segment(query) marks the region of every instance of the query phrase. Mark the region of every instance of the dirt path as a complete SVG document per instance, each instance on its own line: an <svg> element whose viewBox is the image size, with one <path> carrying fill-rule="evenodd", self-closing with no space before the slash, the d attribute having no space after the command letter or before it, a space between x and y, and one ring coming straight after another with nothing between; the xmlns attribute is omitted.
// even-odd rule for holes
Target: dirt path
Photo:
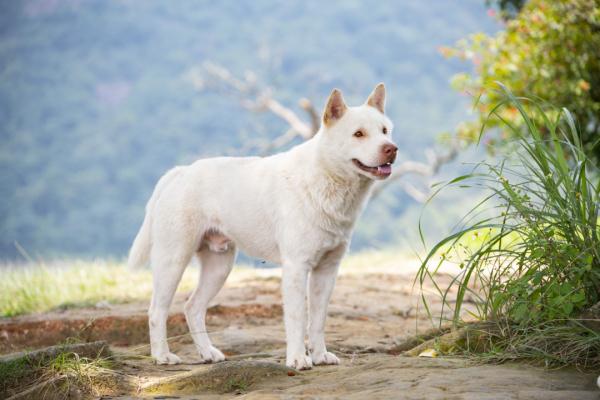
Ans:
<svg viewBox="0 0 600 400"><path fill-rule="evenodd" d="M598 399L600 394L595 384L595 376L574 371L549 371L521 364L496 366L471 364L465 360L440 358L410 358L389 353L396 343L415 333L417 321L421 331L431 326L423 317L417 318L417 294L412 292L412 267L399 272L392 266L382 266L377 269L350 269L342 271L330 306L327 333L329 348L341 357L342 365L334 367L317 367L310 371L295 373L284 368L284 336L277 270L245 272L234 277L216 298L209 312L208 325L214 344L225 352L230 361L212 366L195 364L196 354L181 313L185 295L177 296L170 323L171 348L186 364L175 366L155 366L147 357L146 302L77 310L0 320L0 348L4 353L35 344L39 346L53 344L69 336L76 336L88 340L107 339L120 362L119 372L136 382L129 389L113 394L113 398L227 398L231 397L255 399L281 398L432 399ZM434 310L441 306L434 302Z"/></svg>

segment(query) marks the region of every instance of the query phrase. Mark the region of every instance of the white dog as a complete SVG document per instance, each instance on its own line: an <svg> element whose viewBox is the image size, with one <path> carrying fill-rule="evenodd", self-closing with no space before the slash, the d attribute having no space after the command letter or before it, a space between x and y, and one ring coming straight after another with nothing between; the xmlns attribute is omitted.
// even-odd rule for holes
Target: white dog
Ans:
<svg viewBox="0 0 600 400"><path fill-rule="evenodd" d="M286 152L267 157L213 158L200 160L188 166L179 166L166 173L159 181L146 207L145 219L130 251L129 266L139 266L150 260L153 271L153 294L149 311L149 326L152 357L160 364L177 364L181 360L169 350L166 334L166 323L170 304L184 270L195 254L201 263L201 276L198 286L184 306L186 319L202 362L210 363L224 360L224 354L213 346L206 332L205 317L208 304L222 287L233 265L237 247L251 256L282 265L282 290L287 347L286 365L298 369L309 369L314 365L339 363L339 359L326 349L324 333L327 306L334 286L339 263L348 246L354 224L368 197L374 180L388 178L398 149L391 140L392 124L384 114L385 87L380 83L362 106L347 107L339 90L333 90L327 102L319 132L311 139ZM308 327L308 352L304 345Z"/></svg>

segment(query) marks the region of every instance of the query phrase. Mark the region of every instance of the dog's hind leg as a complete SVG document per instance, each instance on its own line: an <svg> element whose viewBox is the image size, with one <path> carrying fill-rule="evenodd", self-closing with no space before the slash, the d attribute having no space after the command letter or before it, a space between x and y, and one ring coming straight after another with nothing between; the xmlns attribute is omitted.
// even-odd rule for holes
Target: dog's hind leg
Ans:
<svg viewBox="0 0 600 400"><path fill-rule="evenodd" d="M189 252L183 247L172 249L160 246L160 243L154 243L151 256L151 262L153 270L153 291L151 303L148 313L149 317L149 330L150 336L151 354L158 364L177 364L181 362L178 356L170 352L167 340L167 323L169 308L182 275L191 258L193 251L192 247Z"/></svg>
<svg viewBox="0 0 600 400"><path fill-rule="evenodd" d="M200 279L197 287L185 305L184 309L186 318L196 347L203 363L209 363L223 361L225 358L222 352L213 346L210 340L206 330L205 318L208 305L222 287L232 268L235 260L236 252L235 245L230 241L223 251L213 251L208 246L204 246L197 254L201 264L201 268Z"/></svg>

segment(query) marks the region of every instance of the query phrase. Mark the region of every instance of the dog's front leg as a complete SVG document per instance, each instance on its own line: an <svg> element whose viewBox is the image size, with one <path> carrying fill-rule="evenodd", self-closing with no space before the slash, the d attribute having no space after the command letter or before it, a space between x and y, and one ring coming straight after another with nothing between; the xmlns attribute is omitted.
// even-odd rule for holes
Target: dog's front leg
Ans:
<svg viewBox="0 0 600 400"><path fill-rule="evenodd" d="M328 305L335 284L340 260L345 251L345 245L330 252L324 258L310 273L309 290L309 325L308 330L309 352L314 365L332 365L339 364L339 359L332 353L327 351L325 342L324 331Z"/></svg>
<svg viewBox="0 0 600 400"><path fill-rule="evenodd" d="M310 268L306 263L285 262L283 266L282 277L282 293L284 308L284 319L286 334L286 342L287 346L286 357L286 366L300 370L312 368L312 359L307 355L304 341L306 330L307 311L306 308L306 294L308 273Z"/></svg>

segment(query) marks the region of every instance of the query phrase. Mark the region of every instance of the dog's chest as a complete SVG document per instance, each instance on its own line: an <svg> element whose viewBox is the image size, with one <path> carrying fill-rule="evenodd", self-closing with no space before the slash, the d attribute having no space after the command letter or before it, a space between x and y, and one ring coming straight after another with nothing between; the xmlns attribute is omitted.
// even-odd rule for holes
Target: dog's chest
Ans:
<svg viewBox="0 0 600 400"><path fill-rule="evenodd" d="M330 185L308 191L306 199L304 203L305 210L304 211L321 231L323 241L332 242L332 246L336 246L342 241L348 241L355 223L362 209L368 193L368 188L363 188L356 185Z"/></svg>

